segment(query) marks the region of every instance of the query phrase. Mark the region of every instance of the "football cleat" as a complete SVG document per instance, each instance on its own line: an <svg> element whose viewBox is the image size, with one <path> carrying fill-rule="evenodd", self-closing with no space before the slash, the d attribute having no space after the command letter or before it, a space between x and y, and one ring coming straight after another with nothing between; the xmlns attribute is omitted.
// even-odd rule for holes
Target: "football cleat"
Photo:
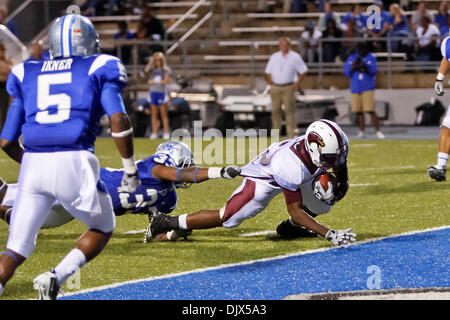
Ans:
<svg viewBox="0 0 450 320"><path fill-rule="evenodd" d="M434 166L430 166L427 171L429 176L437 181L445 181L446 179L446 167L439 168Z"/></svg>
<svg viewBox="0 0 450 320"><path fill-rule="evenodd" d="M178 217L176 216L169 216L165 214L156 214L158 215L153 215L152 221L149 227L149 232L150 236L160 234L166 233L171 230L175 229L179 229Z"/></svg>
<svg viewBox="0 0 450 320"><path fill-rule="evenodd" d="M33 281L33 288L39 292L39 300L56 300L57 296L59 292L60 288L57 283L56 274L54 268L50 271L42 274L36 277Z"/></svg>
<svg viewBox="0 0 450 320"><path fill-rule="evenodd" d="M190 235L192 234L192 230L177 229L169 231L166 235L168 240L173 241L181 237L185 239L183 240L187 240Z"/></svg>
<svg viewBox="0 0 450 320"><path fill-rule="evenodd" d="M304 238L317 237L317 234L301 226L295 226L287 219L278 225L276 230L278 235L283 239L291 239Z"/></svg>

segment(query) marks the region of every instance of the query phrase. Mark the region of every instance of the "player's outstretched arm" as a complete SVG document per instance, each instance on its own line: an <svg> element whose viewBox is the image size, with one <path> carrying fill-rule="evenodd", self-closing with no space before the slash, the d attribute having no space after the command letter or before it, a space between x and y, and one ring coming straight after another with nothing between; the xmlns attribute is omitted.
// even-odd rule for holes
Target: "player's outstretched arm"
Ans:
<svg viewBox="0 0 450 320"><path fill-rule="evenodd" d="M441 62L439 72L436 78L435 86L434 87L435 91L438 96L443 96L445 91L444 90L443 81L445 77L445 76L450 68L450 62L444 57Z"/></svg>
<svg viewBox="0 0 450 320"><path fill-rule="evenodd" d="M231 179L237 177L240 173L240 168L234 165L223 167L212 167L208 168L194 167L179 168L169 167L162 165L157 165L152 168L152 174L155 178L159 179L172 181L177 182L182 182L199 183L211 179L221 178L226 179Z"/></svg>
<svg viewBox="0 0 450 320"><path fill-rule="evenodd" d="M321 224L301 209L302 201L301 197L301 193L297 191L293 192L294 191L284 190L284 194L286 199L286 203L288 212L292 218L293 222L306 228L320 235L330 241L333 245L340 246L345 246L356 240L356 234L351 232L351 228L344 230L336 230L330 229Z"/></svg>

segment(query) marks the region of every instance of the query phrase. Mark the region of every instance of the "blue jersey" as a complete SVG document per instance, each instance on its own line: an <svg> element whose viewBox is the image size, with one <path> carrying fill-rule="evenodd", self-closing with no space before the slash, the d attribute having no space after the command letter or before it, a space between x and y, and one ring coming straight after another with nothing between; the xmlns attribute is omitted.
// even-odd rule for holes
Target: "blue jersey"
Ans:
<svg viewBox="0 0 450 320"><path fill-rule="evenodd" d="M22 133L25 152L51 152L85 150L94 151L94 143L97 135L100 131L100 119L105 113L109 116L117 112L126 112L121 97L121 90L126 84L127 79L126 70L118 58L104 54L95 56L62 58L45 61L32 61L19 64L13 68L7 82L7 91L14 99L11 105L1 137L10 141L15 141Z"/></svg>
<svg viewBox="0 0 450 320"><path fill-rule="evenodd" d="M376 57L372 53L368 53L365 57L361 57L358 53L356 53L349 56L346 61L344 65L344 72L345 76L350 78L350 89L352 94L358 94L367 91L375 90L375 84L377 69L377 64ZM352 71L353 64L358 58L362 60L366 67L367 73L363 73L357 70L356 71Z"/></svg>
<svg viewBox="0 0 450 320"><path fill-rule="evenodd" d="M154 155L137 162L138 173L141 183L135 192L131 193L125 192L118 192L118 187L120 187L123 175L123 170L112 169L106 168L102 168L100 172L100 178L105 184L109 194L111 196L115 215L122 215L128 211L135 213L147 214L155 208L159 211L166 214L171 212L175 209L177 202L177 195L175 186L172 181L155 179L150 172L154 166L159 164L163 164L157 156Z"/></svg>
<svg viewBox="0 0 450 320"><path fill-rule="evenodd" d="M443 41L441 45L441 52L442 56L450 62L450 35L443 40Z"/></svg>

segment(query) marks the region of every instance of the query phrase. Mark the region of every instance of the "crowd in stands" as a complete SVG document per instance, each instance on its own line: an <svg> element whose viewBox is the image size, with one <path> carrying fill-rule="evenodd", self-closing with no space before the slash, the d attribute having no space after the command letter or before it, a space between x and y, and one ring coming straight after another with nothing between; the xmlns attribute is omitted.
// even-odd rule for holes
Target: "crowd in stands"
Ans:
<svg viewBox="0 0 450 320"><path fill-rule="evenodd" d="M375 23L370 14L364 13L360 4L355 4L350 12L345 13L333 11L331 2L325 2L323 6L324 11L316 21L312 20L308 21L305 28L299 39L299 50L307 62L317 62L319 58L319 39L331 39L363 37L367 39L370 51L375 52L384 52L388 51L405 53L408 60L427 61L437 61L441 59L440 46L442 39L449 35L450 23L450 7L447 1L442 1L436 14L428 9L425 2L419 2L415 10L411 10L411 1L401 1L395 2L391 0L387 1L376 0L372 3L379 7L379 24ZM322 62L333 62L337 59L345 61L354 46L354 42L347 40L340 42L329 42L323 41L322 52ZM298 4L291 7L291 12L297 8L304 8L304 11L300 10L299 12L307 12L308 6L300 6ZM404 13L409 10L409 14Z"/></svg>

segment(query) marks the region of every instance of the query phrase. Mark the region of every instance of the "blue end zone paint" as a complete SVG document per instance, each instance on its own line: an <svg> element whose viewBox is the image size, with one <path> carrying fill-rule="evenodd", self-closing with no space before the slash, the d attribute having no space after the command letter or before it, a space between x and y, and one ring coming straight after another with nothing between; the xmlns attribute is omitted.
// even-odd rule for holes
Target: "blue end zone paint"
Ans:
<svg viewBox="0 0 450 320"><path fill-rule="evenodd" d="M62 299L120 299L203 300L235 300L239 299L252 300L277 300L293 294L333 291L367 290L367 279L372 275L367 273L369 265L379 266L381 273L381 289L433 287L450 287L450 227L416 234L387 238L377 241L354 245L347 248L336 248L329 250L274 259L180 275L168 278L157 279L125 284L110 288L67 296Z"/></svg>

